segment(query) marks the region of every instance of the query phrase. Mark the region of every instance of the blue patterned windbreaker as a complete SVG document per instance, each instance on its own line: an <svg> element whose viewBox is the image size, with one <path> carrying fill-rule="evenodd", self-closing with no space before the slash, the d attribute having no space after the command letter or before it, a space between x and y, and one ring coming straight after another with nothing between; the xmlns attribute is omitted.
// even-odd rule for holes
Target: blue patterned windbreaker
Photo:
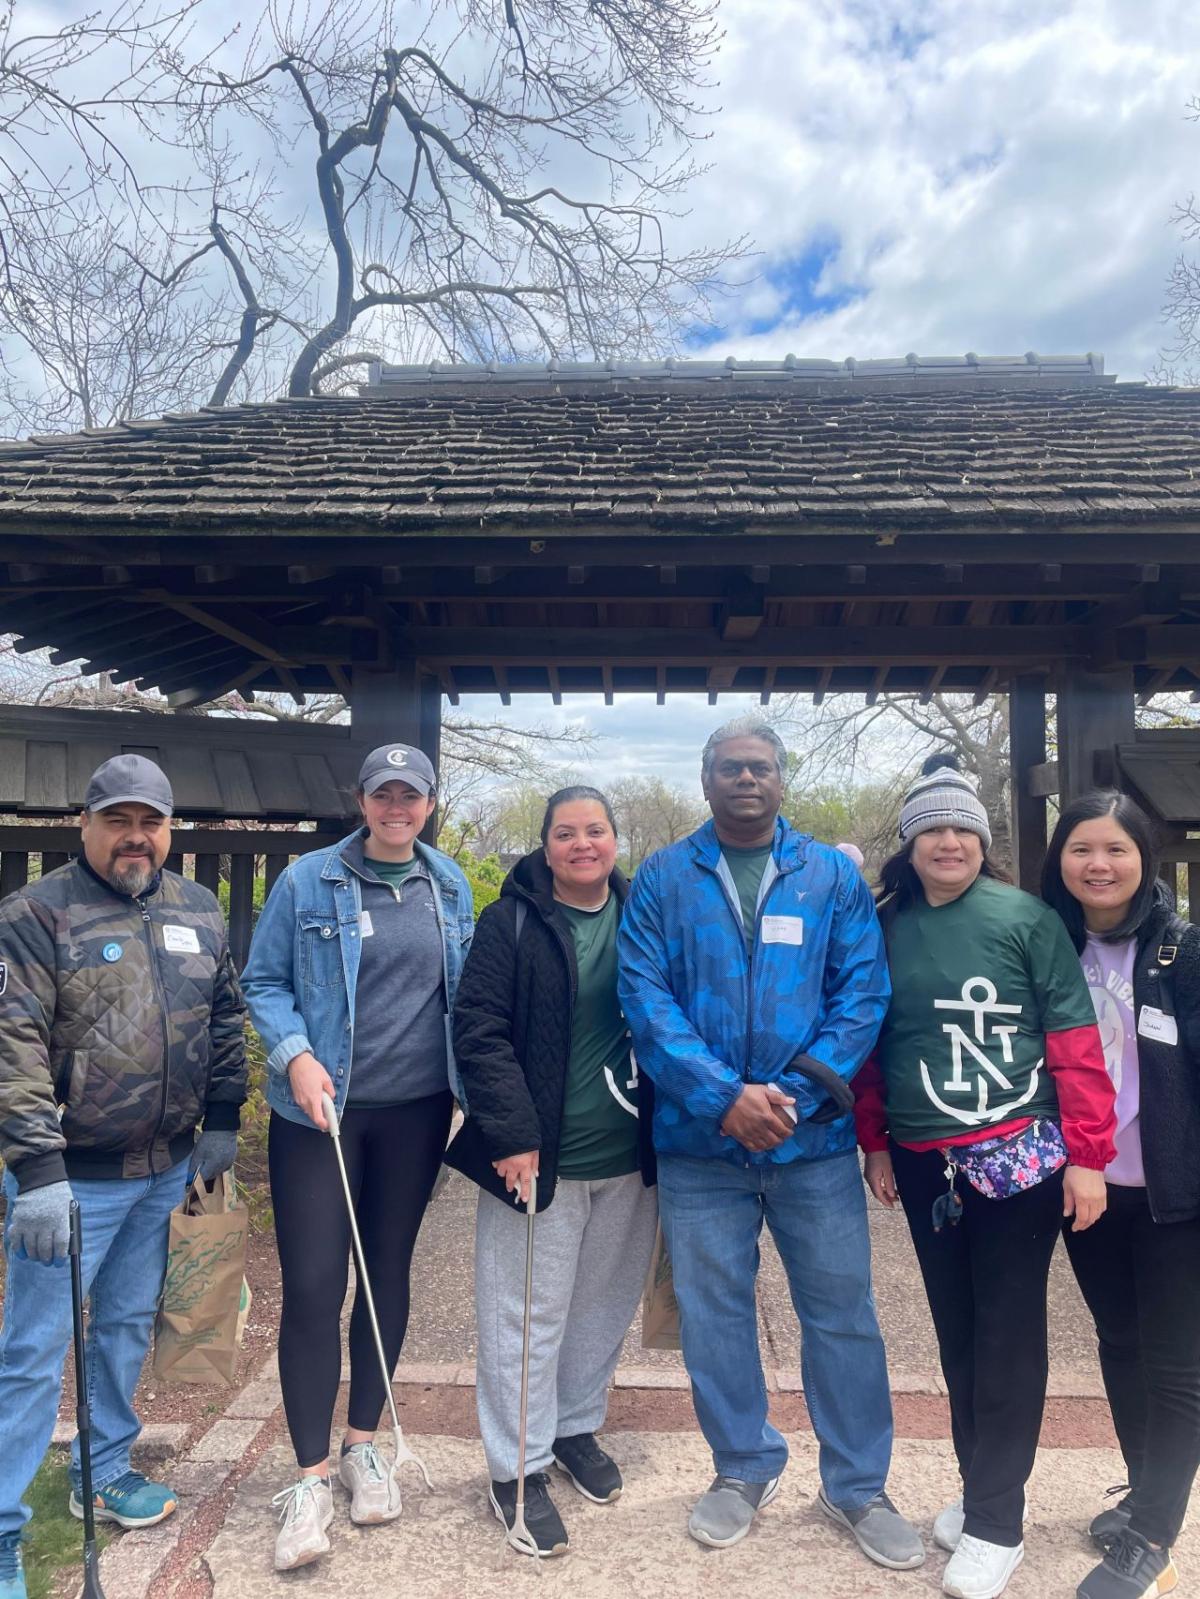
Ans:
<svg viewBox="0 0 1200 1599"><path fill-rule="evenodd" d="M755 1164L821 1158L855 1148L853 1115L818 1124L806 1121L828 1098L806 1078L785 1071L798 1052L806 1053L850 1080L875 1043L891 995L883 941L870 892L858 869L838 851L794 830L781 818L759 892L752 957L747 956L739 899L711 821L690 836L651 855L639 870L626 904L619 935L619 994L639 1065L657 1086L654 1138L657 1151ZM796 1133L773 1151L753 1154L718 1128L745 1081L776 1083L795 1098L799 1122Z"/></svg>

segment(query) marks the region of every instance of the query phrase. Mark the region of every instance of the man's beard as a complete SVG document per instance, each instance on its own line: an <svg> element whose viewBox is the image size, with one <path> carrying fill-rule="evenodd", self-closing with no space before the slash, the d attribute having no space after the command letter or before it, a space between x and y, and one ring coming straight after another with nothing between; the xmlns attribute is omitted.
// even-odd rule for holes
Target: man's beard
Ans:
<svg viewBox="0 0 1200 1599"><path fill-rule="evenodd" d="M153 860L146 856L119 856L114 858L105 874L106 881L116 890L131 897L136 897L145 891L153 880L156 870Z"/></svg>

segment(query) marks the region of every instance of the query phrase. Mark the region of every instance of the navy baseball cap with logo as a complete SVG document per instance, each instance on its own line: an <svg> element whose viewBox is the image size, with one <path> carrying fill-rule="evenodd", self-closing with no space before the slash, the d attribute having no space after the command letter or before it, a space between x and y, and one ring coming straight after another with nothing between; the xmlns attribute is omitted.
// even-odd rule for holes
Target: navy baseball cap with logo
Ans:
<svg viewBox="0 0 1200 1599"><path fill-rule="evenodd" d="M432 763L420 749L400 743L378 747L367 755L360 769L359 786L365 795L372 795L384 784L390 781L401 781L408 784L422 794L429 794L436 787L436 776Z"/></svg>
<svg viewBox="0 0 1200 1599"><path fill-rule="evenodd" d="M83 807L90 812L120 804L141 803L168 817L173 813L173 794L169 781L161 768L148 758L136 754L128 753L109 758L95 770L88 784Z"/></svg>

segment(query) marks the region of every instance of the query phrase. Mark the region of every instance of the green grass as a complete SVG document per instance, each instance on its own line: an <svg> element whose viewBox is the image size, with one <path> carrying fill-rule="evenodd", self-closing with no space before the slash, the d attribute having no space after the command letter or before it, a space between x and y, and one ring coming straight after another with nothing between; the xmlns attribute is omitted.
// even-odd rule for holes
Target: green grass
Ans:
<svg viewBox="0 0 1200 1599"><path fill-rule="evenodd" d="M82 1577L83 1524L70 1515L68 1504L70 1490L66 1451L54 1449L46 1457L25 1498L34 1513L22 1548L29 1599L49 1599L62 1585L58 1579L63 1572L78 1573L75 1589ZM97 1546L102 1549L108 1540L105 1529L97 1527Z"/></svg>

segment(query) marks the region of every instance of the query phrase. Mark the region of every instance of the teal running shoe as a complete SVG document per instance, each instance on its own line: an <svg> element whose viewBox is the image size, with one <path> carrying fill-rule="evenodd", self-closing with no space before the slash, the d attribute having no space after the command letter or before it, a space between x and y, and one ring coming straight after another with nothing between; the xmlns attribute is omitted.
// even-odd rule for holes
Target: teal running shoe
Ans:
<svg viewBox="0 0 1200 1599"><path fill-rule="evenodd" d="M152 1526L166 1519L177 1509L177 1495L164 1484L149 1481L140 1473L130 1470L94 1495L94 1520L114 1522L127 1530ZM78 1519L83 1519L83 1506L77 1490L73 1489L69 1501L70 1513ZM0 1590L0 1599L6 1598Z"/></svg>
<svg viewBox="0 0 1200 1599"><path fill-rule="evenodd" d="M16 1533L0 1536L0 1599L27 1599L27 1593L20 1546L21 1534Z"/></svg>

